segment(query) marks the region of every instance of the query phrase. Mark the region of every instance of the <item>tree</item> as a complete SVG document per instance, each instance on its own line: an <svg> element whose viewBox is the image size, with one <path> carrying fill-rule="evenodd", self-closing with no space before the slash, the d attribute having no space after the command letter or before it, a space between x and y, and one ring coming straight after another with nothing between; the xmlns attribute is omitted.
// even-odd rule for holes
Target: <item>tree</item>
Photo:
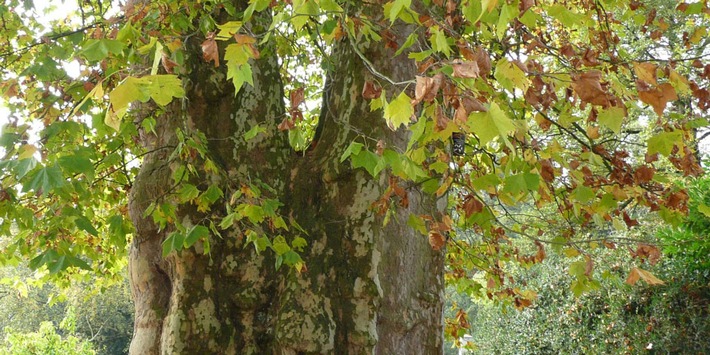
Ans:
<svg viewBox="0 0 710 355"><path fill-rule="evenodd" d="M657 9L636 2L574 1L566 5L544 1L395 1L384 3L334 0L166 2L128 1L119 16L100 1L81 2L74 22L57 22L49 30L32 20L32 3L1 6L4 40L2 93L13 116L3 130L2 190L0 196L3 235L9 235L2 260L30 257L33 268L47 268L54 277L81 275L88 270L117 272L126 242L130 240L130 272L136 309L132 353L441 353L442 301L446 258L448 278L469 292L483 292L525 308L536 294L506 284L506 263L536 263L545 259L545 244L561 244L580 253L588 241L575 239L577 228L613 223L634 227L631 208L652 210L671 222L686 210L687 193L666 183L675 171L661 168L667 161L687 175L699 174L692 134L705 123L695 118L708 109L707 72L698 73L706 53L701 24L708 23L705 4L683 4L676 9L660 8L687 21L657 16ZM696 25L683 44L697 52L690 58L666 39L666 29L690 25ZM644 51L626 24L635 20L659 44ZM536 245L534 255L523 255L509 240L526 237ZM518 204L535 204L535 214L520 224ZM589 261L578 276L581 287L593 284ZM446 328L455 336L468 326L464 316ZM639 122L655 122L646 141L639 138ZM316 119L302 109L322 96ZM636 144L648 144L645 161L631 154ZM472 278L473 270L485 270L485 277ZM456 230L472 235L471 239L457 238ZM323 68L312 75L313 61Z"/></svg>

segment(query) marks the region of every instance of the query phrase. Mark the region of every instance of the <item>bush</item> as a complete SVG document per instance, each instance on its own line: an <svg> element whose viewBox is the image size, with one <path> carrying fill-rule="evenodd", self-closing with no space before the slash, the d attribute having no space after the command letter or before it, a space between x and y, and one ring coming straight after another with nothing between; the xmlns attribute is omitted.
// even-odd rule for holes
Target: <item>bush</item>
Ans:
<svg viewBox="0 0 710 355"><path fill-rule="evenodd" d="M63 355L67 354L82 355L95 355L96 353L93 349L91 343L71 335L63 337L57 333L54 325L50 322L42 322L37 332L27 333L16 332L9 328L5 328L6 337L4 341L4 345L0 350L0 354L15 355Z"/></svg>

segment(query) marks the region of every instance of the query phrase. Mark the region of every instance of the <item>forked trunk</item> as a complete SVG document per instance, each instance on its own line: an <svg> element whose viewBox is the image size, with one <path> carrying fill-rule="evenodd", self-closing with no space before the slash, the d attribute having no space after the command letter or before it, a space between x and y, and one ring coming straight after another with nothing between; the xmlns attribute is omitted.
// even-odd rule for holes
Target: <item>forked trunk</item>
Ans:
<svg viewBox="0 0 710 355"><path fill-rule="evenodd" d="M336 67L329 75L321 120L321 131L314 148L304 154L291 151L285 133L276 128L284 117L283 94L277 57L268 54L253 63L254 87L247 85L235 96L231 82L224 80L225 71L201 60L198 39L191 40L190 74L187 97L183 104L176 103L158 118L157 135L143 134L145 149L155 151L146 156L131 195L131 214L137 230L130 255L130 273L136 308L135 334L131 346L131 354L281 354L321 353L436 354L442 352L443 253L432 250L426 239L406 225L410 213L422 214L443 209L434 199L411 188L409 208L398 208L387 225L372 207L390 183L386 172L373 179L368 173L340 161L341 154L358 135L402 149L406 146L406 132L388 130L380 112L372 112L360 93L370 73L347 39L336 45L331 58ZM211 251L203 254L203 244L162 257L161 244L171 230L160 230L144 213L150 204L163 197L171 189L173 165L167 162L172 149L155 149L177 144L176 129L204 132L209 142L208 154L226 172L220 184L236 186L260 181L274 189L270 193L284 204L278 213L293 219L305 230L308 246L300 254L308 269L301 272L283 266L276 271L274 253L268 250L258 254L237 229L210 237ZM396 80L411 79L416 74L414 64L403 55L392 59L392 50L376 47L362 50L380 71ZM206 216L191 206L180 206L178 212L183 224L198 224ZM258 123L266 131L246 142L243 134ZM275 53L267 48L261 53Z"/></svg>

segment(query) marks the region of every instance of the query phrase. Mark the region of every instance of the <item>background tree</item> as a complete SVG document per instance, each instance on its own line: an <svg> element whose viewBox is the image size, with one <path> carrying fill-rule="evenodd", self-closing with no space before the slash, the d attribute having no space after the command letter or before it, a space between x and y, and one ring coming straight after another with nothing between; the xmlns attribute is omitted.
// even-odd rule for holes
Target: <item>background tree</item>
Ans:
<svg viewBox="0 0 710 355"><path fill-rule="evenodd" d="M136 310L132 353L285 353L316 352L441 353L444 273L463 292L481 292L523 308L530 305L536 293L512 286L507 265L537 263L546 258L546 245L559 245L585 259L576 265L576 288L582 291L596 286L582 228L615 224L631 228L637 223L628 208L656 211L670 223L687 211L687 193L668 182L676 171L660 169L670 163L685 175L699 175L693 133L707 122L697 119L709 106L704 34L693 32L684 44L696 52L687 57L667 41L668 20L638 2L590 1L393 1L384 3L322 0L256 1L127 2L119 14L101 2L82 2L72 21L55 21L49 29L33 19L33 3L12 1L0 7L3 34L2 93L11 114L3 129L0 198L1 233L7 237L2 261L28 257L32 268L48 268L50 277L80 277L90 270L118 275L126 243L130 240L130 273ZM683 4L667 12L696 25L708 22L705 4ZM640 43L624 26L631 21L642 24L658 44L649 55L632 50ZM648 140L630 139L628 127L653 123ZM463 314L446 331L456 337L469 326ZM317 123L302 108L322 96ZM302 73L319 60L326 80ZM530 240L532 252L517 248L512 237ZM676 101L688 102L686 111L665 108ZM643 160L634 158L637 144L647 145ZM653 281L653 275L639 268L631 271ZM537 207L521 220L526 204ZM596 241L613 248L614 242L603 237Z"/></svg>

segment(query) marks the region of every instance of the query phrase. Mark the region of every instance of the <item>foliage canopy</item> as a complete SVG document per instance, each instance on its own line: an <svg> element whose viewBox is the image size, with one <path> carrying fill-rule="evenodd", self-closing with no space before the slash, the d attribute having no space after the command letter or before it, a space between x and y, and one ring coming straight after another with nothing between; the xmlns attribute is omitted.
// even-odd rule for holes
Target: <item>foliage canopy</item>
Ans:
<svg viewBox="0 0 710 355"><path fill-rule="evenodd" d="M389 188L371 207L387 220L399 206L408 206L413 185L427 193L448 198L450 215L410 215L408 224L428 239L433 249L448 248L448 278L461 291L507 300L519 308L529 305L536 293L509 286L506 263L527 265L543 261L550 246L573 258L574 292L597 288L589 248L615 248L620 241L581 230L633 228L638 214L654 211L668 224L678 224L688 209L688 192L672 182L678 177L700 175L696 133L708 124L710 69L707 32L710 10L706 2L582 0L568 1L445 0L364 2L350 0L232 1L128 1L119 12L102 1L82 1L74 12L45 26L36 17L57 12L29 1L10 0L1 5L0 94L9 113L0 136L0 172L1 264L29 258L31 268L46 268L50 275L81 275L86 270L112 275L121 270L132 228L127 216L126 199L145 151L137 143L137 136L155 134L157 117L171 104L190 106L184 94L189 77L185 66L190 36L200 38L202 61L226 68L226 76L209 80L230 80L237 94L246 86L254 86L252 65L257 58L279 56L288 110L278 119L294 150L304 154L315 144L319 99L325 84L324 77L349 73L331 73L330 51L335 43L349 43L372 75L359 93L393 130L408 131L407 150L395 150L378 137L359 136L341 154L341 163L374 175L389 174ZM202 242L209 254L209 241L234 225L241 226L247 239L259 252L269 249L278 256L277 262L305 270L299 254L308 244L304 238L285 239L278 231L301 227L278 212L282 203L261 193L272 188L255 182L228 190L214 180L201 186L189 183L191 176L230 177L208 153L205 135L192 127L177 127L178 145L156 148L169 150L174 187L145 211L159 226L175 228L163 244L164 256ZM400 83L381 73L364 54L378 45L416 65L420 74ZM184 225L176 216L177 205L192 205L206 217L197 225ZM453 133L466 137L463 155L452 155L449 145ZM246 141L263 138L263 128L256 125L242 138ZM527 238L533 247L527 253L510 243L515 238ZM637 268L631 271L648 282L655 282L652 274ZM638 246L638 253L653 255L658 248ZM450 329L454 335L467 325L464 319ZM413 29L407 37L398 32L402 25ZM241 20L223 21L225 14ZM485 277L472 277L482 269Z"/></svg>

